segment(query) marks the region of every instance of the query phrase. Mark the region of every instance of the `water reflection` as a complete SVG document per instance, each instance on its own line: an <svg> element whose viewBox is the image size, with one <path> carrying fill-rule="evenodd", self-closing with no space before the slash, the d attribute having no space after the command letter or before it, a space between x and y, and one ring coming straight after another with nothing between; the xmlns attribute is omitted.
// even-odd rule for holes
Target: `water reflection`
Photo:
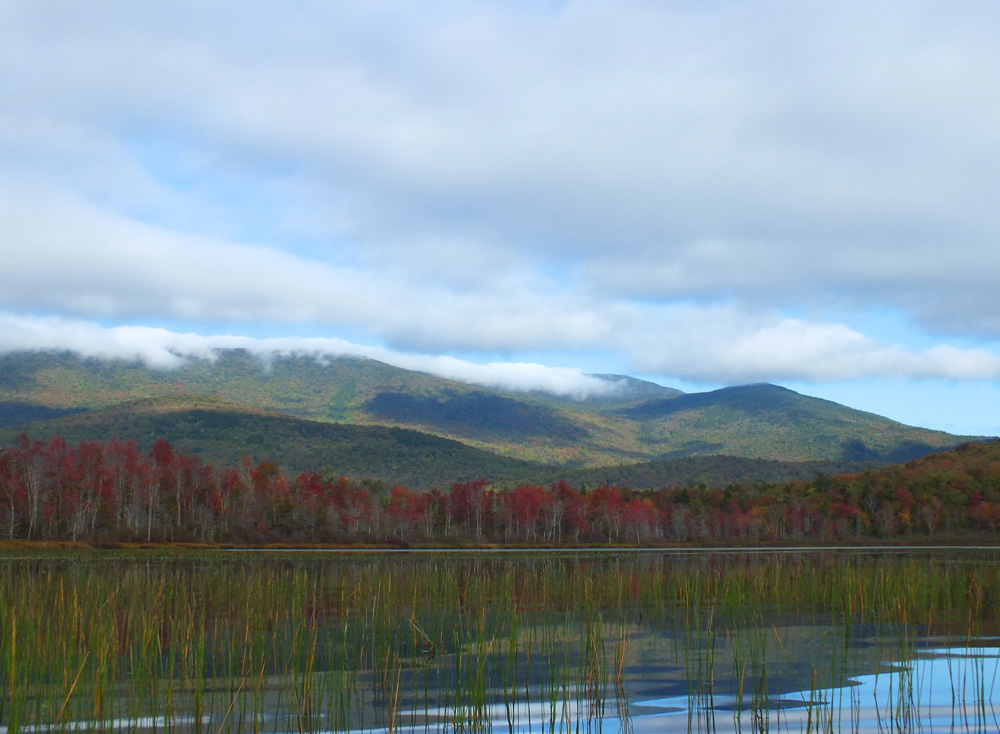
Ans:
<svg viewBox="0 0 1000 734"><path fill-rule="evenodd" d="M42 560L6 564L0 583L0 733L59 731L145 731L190 734L313 732L580 732L763 731L993 731L999 728L992 703L998 675L997 627L1000 573L995 552L725 554L609 553L406 556L208 557L88 563Z"/></svg>
<svg viewBox="0 0 1000 734"><path fill-rule="evenodd" d="M743 730L884 732L889 731L962 731L975 732L1000 730L996 709L993 702L1000 665L1000 647L958 647L922 650L910 661L884 664L879 672L854 677L841 687L795 691L768 700L765 710L758 714L749 707L739 707L733 697L719 697L711 710L702 701L681 697L636 701L632 708L660 709L661 713L631 716L631 726L636 731L689 731L739 731ZM611 725L606 731L614 731L615 722L605 722Z"/></svg>

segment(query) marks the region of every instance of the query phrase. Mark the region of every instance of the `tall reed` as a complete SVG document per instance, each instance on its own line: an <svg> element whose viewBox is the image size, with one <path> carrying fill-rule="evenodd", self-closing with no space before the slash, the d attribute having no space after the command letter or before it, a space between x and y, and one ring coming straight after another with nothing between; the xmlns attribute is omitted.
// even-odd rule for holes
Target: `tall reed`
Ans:
<svg viewBox="0 0 1000 734"><path fill-rule="evenodd" d="M456 730L483 731L500 725L511 732L528 720L551 731L583 731L587 723L615 716L627 727L638 693L653 686L686 700L693 728L713 729L720 705L729 708L733 726L767 730L779 715L778 696L798 691L810 731L833 731L857 720L856 704L838 709L825 691L888 662L903 671L929 638L974 641L997 633L1000 578L993 562L839 554L780 554L772 556L584 553L540 555L311 556L135 553L126 556L95 553L9 556L0 563L0 724L8 732L88 728L210 733L433 728L443 721ZM995 681L982 669L973 680L955 681L956 698L973 701L969 721L986 721ZM923 706L919 686L901 674L889 708L895 725L912 726Z"/></svg>

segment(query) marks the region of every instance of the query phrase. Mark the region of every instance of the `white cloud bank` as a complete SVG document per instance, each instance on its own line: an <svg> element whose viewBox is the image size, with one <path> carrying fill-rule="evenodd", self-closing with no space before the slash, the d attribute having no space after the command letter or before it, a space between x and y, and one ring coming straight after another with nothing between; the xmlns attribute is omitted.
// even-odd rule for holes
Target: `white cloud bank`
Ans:
<svg viewBox="0 0 1000 734"><path fill-rule="evenodd" d="M576 370L556 370L524 362L598 354L620 371L694 382L999 379L1000 214L994 197L1000 166L1000 4L977 0L958 7L900 1L734 3L454 2L306 3L292 11L269 3L105 0L83 6L48 0L11 0L0 5L0 336L0 348L51 348L144 359L160 366L226 346L354 354L483 384L578 394L604 387ZM262 326L270 333L303 330L387 346L379 351L336 340L258 340L208 334ZM892 312L907 329L872 337L861 325L872 311ZM497 354L504 361L480 364L437 355ZM183 334L132 325L174 323Z"/></svg>
<svg viewBox="0 0 1000 734"><path fill-rule="evenodd" d="M141 361L153 368L169 370L181 366L190 358L214 360L219 349L242 349L259 356L264 361L276 355L292 355L312 357L318 359L350 356L370 358L405 369L418 371L470 384L520 392L539 391L578 398L615 393L619 388L618 382L587 375L577 369L548 367L529 363L499 363L477 364L450 357L400 353L388 349L362 346L334 338L256 338L228 335L203 336L190 333L179 333L160 328L136 326L104 327L94 323L50 317L21 317L0 313L0 354L19 351L69 351L82 356L111 360Z"/></svg>
<svg viewBox="0 0 1000 734"><path fill-rule="evenodd" d="M786 380L836 381L872 378L987 380L1000 378L1000 358L985 351L938 347L914 354L897 347L884 347L842 326L812 325L792 320L758 324L756 330L748 331L745 324L731 323L728 331L709 322L720 314L703 313L682 331L676 330L661 338L644 338L642 344L630 344L639 371L682 375L702 380L706 374L722 382L750 382L777 374ZM256 338L232 335L201 335L140 326L106 327L90 322L52 317L29 317L0 313L0 352L69 350L83 356L107 359L140 360L157 369L173 369L189 358L214 359L219 349L244 349L265 359L279 353L323 357L360 356L462 382L515 391L541 391L578 398L613 393L620 387L618 382L585 374L582 370L519 362L476 363L447 356L406 353L379 347L364 346L333 338Z"/></svg>

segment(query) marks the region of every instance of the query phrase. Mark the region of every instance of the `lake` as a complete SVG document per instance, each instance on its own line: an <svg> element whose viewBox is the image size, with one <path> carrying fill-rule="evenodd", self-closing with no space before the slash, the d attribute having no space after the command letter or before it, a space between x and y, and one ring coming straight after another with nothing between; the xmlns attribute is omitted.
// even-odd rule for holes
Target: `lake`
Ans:
<svg viewBox="0 0 1000 734"><path fill-rule="evenodd" d="M9 553L0 560L0 733L56 731L235 732L460 732L978 731L999 729L993 704L998 672L998 549L913 549L890 550L776 550L314 553L168 552Z"/></svg>

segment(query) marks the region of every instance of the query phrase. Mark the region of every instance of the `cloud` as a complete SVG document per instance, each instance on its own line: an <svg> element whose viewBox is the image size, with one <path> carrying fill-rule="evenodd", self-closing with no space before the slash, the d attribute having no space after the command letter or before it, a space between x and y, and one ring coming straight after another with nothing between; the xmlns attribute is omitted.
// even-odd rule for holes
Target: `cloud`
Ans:
<svg viewBox="0 0 1000 734"><path fill-rule="evenodd" d="M800 319L785 318L773 313L752 315L730 308L674 309L674 316L646 339L644 349L631 348L637 371L652 374L666 374L698 382L806 381L811 382L832 382L874 378L897 380L992 380L1000 377L1000 357L989 350L942 345L918 351L893 344L882 344L842 324L808 322Z"/></svg>
<svg viewBox="0 0 1000 734"><path fill-rule="evenodd" d="M1000 357L986 351L942 346L916 353L894 346L883 346L844 326L829 324L811 324L797 320L759 317L751 325L742 314L723 310L691 311L682 323L673 313L674 328L644 334L636 323L621 331L619 348L630 356L634 370L648 374L668 374L695 382L749 382L767 379L821 381L840 381L867 378L912 379L987 380L1000 379ZM189 358L214 359L218 349L245 349L266 359L273 354L293 354L317 357L362 356L404 368L472 384L522 392L539 391L575 397L614 393L620 382L587 375L580 369L551 367L527 362L496 362L478 363L447 356L403 352L389 348L359 345L341 339L310 337L255 338L229 334L201 335L140 326L106 327L90 322L52 317L33 317L0 312L0 353L30 350L52 351L67 350L90 358L141 360L155 369L173 369Z"/></svg>
<svg viewBox="0 0 1000 734"><path fill-rule="evenodd" d="M365 357L403 368L471 384L520 392L540 391L579 398L615 393L620 388L619 381L587 375L578 369L549 367L530 363L499 363L477 364L450 357L400 353L384 348L363 346L333 338L272 338L260 339L231 335L203 336L191 333L178 333L160 328L130 326L104 327L95 323L51 317L27 317L0 313L0 354L21 351L68 351L87 357L112 360L140 361L156 369L175 369L191 358L214 360L219 349L242 349L260 356L263 362L276 355L310 356L319 359L347 356Z"/></svg>
<svg viewBox="0 0 1000 734"><path fill-rule="evenodd" d="M21 192L0 186L0 220L20 236L6 257L8 267L0 271L0 307L23 308L105 318L143 319L162 318L193 322L272 323L310 323L336 327L353 326L407 348L472 348L498 350L590 343L608 328L598 314L566 295L525 292L526 280L541 280L529 274L519 277L516 269L486 287L454 289L413 275L414 267L376 269L357 265L339 266L256 245L238 243L158 228L114 215L48 191ZM495 266L485 254L482 262Z"/></svg>
<svg viewBox="0 0 1000 734"><path fill-rule="evenodd" d="M493 354L506 360L507 380L533 382L532 367L509 367L525 355L606 352L627 369L691 380L837 380L873 376L993 379L995 352L954 346L959 337L989 343L1000 334L994 291L1000 275L1000 219L992 196L1000 168L1000 55L994 40L1000 19L996 4L976 1L956 9L909 2L810 4L773 0L754 5L566 2L540 5L401 1L354 5L307 3L291 14L267 4L135 3L107 0L78 10L47 0L16 0L0 6L0 229L0 309L119 324L180 323L201 334L262 324L387 344L396 353ZM892 310L936 347L868 337L855 324L872 308Z"/></svg>

